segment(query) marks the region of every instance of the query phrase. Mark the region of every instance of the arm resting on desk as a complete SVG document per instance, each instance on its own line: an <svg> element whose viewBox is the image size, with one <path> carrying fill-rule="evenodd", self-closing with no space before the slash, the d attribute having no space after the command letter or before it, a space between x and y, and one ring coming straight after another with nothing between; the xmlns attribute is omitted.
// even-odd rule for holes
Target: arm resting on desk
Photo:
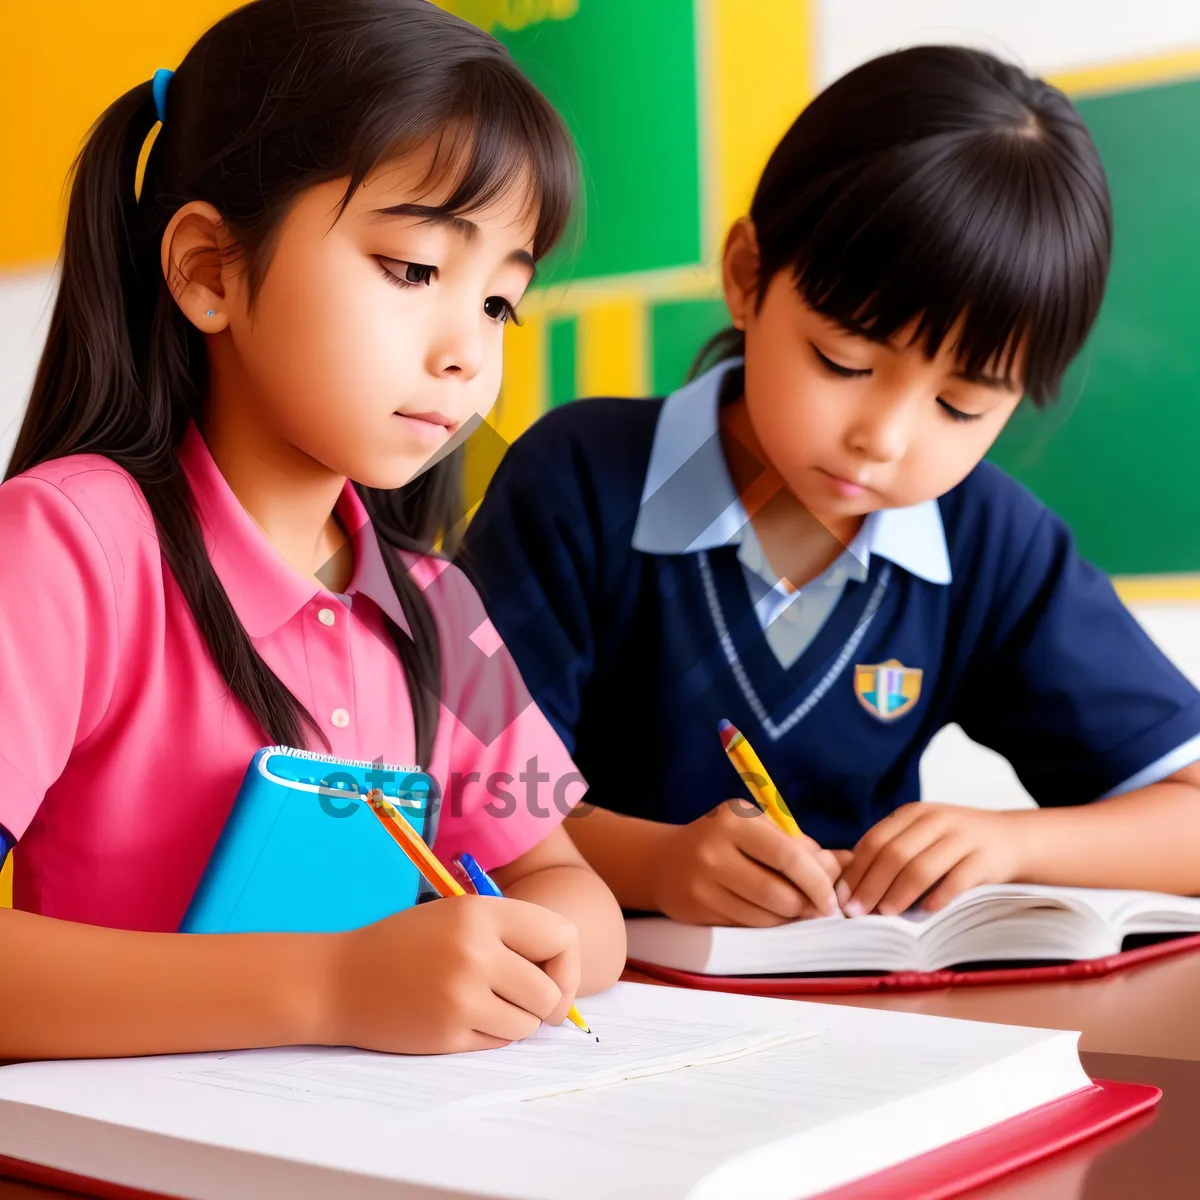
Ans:
<svg viewBox="0 0 1200 1200"><path fill-rule="evenodd" d="M0 919L0 1059L128 1056L302 1043L315 1040L319 1003L312 979L320 935L257 935L191 936L106 929L4 909Z"/></svg>
<svg viewBox="0 0 1200 1200"><path fill-rule="evenodd" d="M1021 881L1085 887L1125 888L1188 895L1200 895L1200 763L1194 763L1164 781L1092 804L1066 808L1047 808L1005 814L1024 818L1021 840Z"/></svg>

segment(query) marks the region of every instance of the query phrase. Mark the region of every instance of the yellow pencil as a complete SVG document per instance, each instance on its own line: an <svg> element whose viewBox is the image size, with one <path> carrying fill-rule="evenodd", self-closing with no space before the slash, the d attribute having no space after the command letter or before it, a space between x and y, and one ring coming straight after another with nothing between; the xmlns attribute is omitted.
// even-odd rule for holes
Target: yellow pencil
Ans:
<svg viewBox="0 0 1200 1200"><path fill-rule="evenodd" d="M413 827L386 798L379 788L368 791L366 798L368 805L424 878L443 898L468 894L446 869ZM587 1034L592 1032L573 1004L567 1015L569 1021Z"/></svg>
<svg viewBox="0 0 1200 1200"><path fill-rule="evenodd" d="M719 730L723 747L737 771L749 788L757 804L782 831L790 836L800 836L801 830L766 771L754 750L739 731L728 720L721 720Z"/></svg>

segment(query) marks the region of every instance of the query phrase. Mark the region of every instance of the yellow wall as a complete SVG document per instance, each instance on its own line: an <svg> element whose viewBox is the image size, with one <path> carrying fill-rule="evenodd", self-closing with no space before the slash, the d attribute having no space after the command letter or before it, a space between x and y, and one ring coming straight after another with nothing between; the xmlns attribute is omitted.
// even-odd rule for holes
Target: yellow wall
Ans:
<svg viewBox="0 0 1200 1200"><path fill-rule="evenodd" d="M13 0L0 20L0 134L0 269L54 260L58 250L64 213L63 185L74 157L92 122L112 100L162 67L173 68L199 35L237 4L225 0Z"/></svg>

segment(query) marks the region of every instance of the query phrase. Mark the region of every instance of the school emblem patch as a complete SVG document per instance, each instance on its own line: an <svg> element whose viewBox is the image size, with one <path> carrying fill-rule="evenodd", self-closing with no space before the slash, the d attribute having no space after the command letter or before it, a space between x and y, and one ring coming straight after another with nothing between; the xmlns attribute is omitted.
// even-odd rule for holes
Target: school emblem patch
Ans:
<svg viewBox="0 0 1200 1200"><path fill-rule="evenodd" d="M915 706L920 696L923 673L921 669L904 667L898 660L893 659L881 664L856 666L854 678L855 694L865 709L879 720L890 721L903 715Z"/></svg>

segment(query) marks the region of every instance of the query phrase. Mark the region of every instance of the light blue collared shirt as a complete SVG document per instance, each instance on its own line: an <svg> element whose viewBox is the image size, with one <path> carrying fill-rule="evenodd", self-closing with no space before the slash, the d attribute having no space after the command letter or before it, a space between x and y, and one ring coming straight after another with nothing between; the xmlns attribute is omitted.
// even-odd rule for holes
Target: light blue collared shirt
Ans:
<svg viewBox="0 0 1200 1200"><path fill-rule="evenodd" d="M665 399L657 425L632 542L637 551L659 554L686 554L735 544L758 621L775 656L784 667L790 667L811 644L837 607L848 582L866 580L872 555L880 555L911 574L937 585L947 585L952 576L940 510L935 499L909 508L881 510L868 515L856 537L824 572L796 591L769 564L732 479L719 433L719 400L726 373L739 367L742 361L730 359Z"/></svg>

